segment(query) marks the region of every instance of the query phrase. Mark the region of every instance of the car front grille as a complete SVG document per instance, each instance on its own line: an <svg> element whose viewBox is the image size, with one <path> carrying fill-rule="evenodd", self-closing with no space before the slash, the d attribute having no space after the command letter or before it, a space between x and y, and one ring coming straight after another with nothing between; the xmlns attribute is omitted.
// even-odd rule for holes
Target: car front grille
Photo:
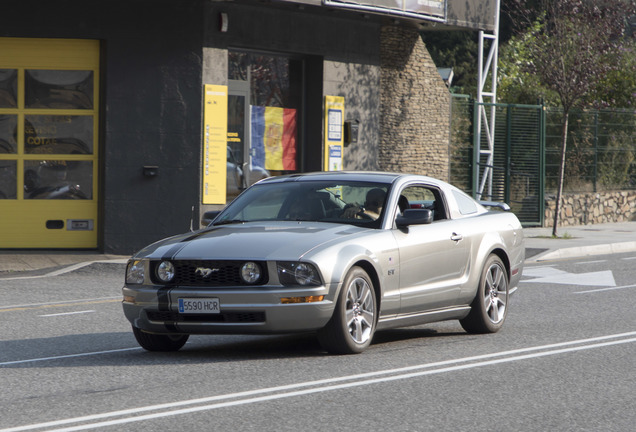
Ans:
<svg viewBox="0 0 636 432"><path fill-rule="evenodd" d="M167 311L147 311L148 320L156 322L170 322L174 323L185 322L212 323L260 323L265 322L265 312L223 312L219 314L181 314L177 312Z"/></svg>
<svg viewBox="0 0 636 432"><path fill-rule="evenodd" d="M254 284L250 285L243 281L240 275L241 268L245 261L202 260L171 260L175 268L175 276L170 285L189 286L221 287L224 286L246 286L263 285L268 282L267 264L263 262L256 262L260 267L262 274L261 279ZM155 261L151 263L151 276L154 283L163 284L156 277L155 268L159 265L160 261Z"/></svg>

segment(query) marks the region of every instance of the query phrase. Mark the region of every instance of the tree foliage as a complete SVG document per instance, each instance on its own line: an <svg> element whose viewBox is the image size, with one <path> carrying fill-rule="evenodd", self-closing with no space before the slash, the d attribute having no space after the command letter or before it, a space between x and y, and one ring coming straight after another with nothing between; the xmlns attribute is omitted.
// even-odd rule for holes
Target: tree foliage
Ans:
<svg viewBox="0 0 636 432"><path fill-rule="evenodd" d="M557 235L559 216L565 169L569 114L572 108L586 104L603 94L598 92L600 84L612 79L612 73L621 73L620 62L616 61L625 40L626 18L636 13L635 0L539 0L541 12L537 14L536 9L528 10L521 6L522 0L511 0L519 3L519 15L529 21L530 34L525 43L527 58L521 63L520 74L535 76L542 87L549 89L557 95L559 104L563 110L561 140L562 144L555 214L553 225L553 236ZM597 99L596 104L604 102Z"/></svg>
<svg viewBox="0 0 636 432"><path fill-rule="evenodd" d="M499 67L500 100L507 102L535 103L538 97L542 97L548 105L559 105L566 111L575 106L614 107L630 107L636 105L636 81L635 38L626 34L626 19L636 13L636 0L503 0L509 7L501 9L507 10L517 34L501 47Z"/></svg>
<svg viewBox="0 0 636 432"><path fill-rule="evenodd" d="M558 106L559 102L557 94L545 85L536 74L529 71L532 52L536 45L536 36L543 25L539 22L535 22L522 33L512 37L509 41L500 48L500 57L497 88L499 101L515 104L536 104L540 101L550 106Z"/></svg>
<svg viewBox="0 0 636 432"><path fill-rule="evenodd" d="M423 39L435 64L439 67L452 67L454 75L452 90L457 93L472 94L476 94L477 82L478 46L477 38L478 36L476 32L462 31L435 31L423 33Z"/></svg>

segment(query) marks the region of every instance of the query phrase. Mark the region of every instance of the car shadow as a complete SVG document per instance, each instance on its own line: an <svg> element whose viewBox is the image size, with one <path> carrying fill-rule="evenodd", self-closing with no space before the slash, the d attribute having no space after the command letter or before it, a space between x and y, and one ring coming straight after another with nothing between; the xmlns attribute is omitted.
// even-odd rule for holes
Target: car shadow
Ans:
<svg viewBox="0 0 636 432"><path fill-rule="evenodd" d="M383 344L388 344L403 341L419 339L424 340L434 338L440 338L453 337L462 335L466 335L465 331L452 329L453 330L441 330L433 328L421 327L410 327L408 328L402 328L380 331L375 334L372 345Z"/></svg>
<svg viewBox="0 0 636 432"><path fill-rule="evenodd" d="M187 344L178 352L148 352L138 346L131 332L112 332L62 336L10 341L0 341L0 368L51 368L86 366L154 365L159 361L163 364L181 364L186 360L190 364L199 362L203 364L242 361L322 357L331 355L322 350L315 333L308 333L277 335L215 335L192 336ZM378 331L369 350L391 348L391 344L414 340L430 340L434 338L453 337L466 334L451 328L442 330L424 327L414 327Z"/></svg>

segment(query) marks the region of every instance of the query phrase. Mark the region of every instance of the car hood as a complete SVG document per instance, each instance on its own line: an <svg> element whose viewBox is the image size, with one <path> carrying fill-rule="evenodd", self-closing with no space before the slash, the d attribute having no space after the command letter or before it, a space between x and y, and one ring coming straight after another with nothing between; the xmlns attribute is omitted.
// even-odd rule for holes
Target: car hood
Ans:
<svg viewBox="0 0 636 432"><path fill-rule="evenodd" d="M169 238L155 243L139 251L133 258L170 259L208 259L297 260L311 250L348 237L370 231L370 229L348 225L324 223L302 222L257 223L253 222L243 224L215 226L198 231Z"/></svg>

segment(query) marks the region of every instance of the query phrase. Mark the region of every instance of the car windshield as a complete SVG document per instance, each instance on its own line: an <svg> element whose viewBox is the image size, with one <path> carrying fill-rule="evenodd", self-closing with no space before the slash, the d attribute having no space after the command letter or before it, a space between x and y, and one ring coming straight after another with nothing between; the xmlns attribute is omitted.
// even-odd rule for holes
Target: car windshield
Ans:
<svg viewBox="0 0 636 432"><path fill-rule="evenodd" d="M379 228L383 215L389 184L379 183L343 181L339 182L316 181L306 182L289 182L258 184L248 189L228 206L215 221L213 225L259 221L308 221L342 223Z"/></svg>

